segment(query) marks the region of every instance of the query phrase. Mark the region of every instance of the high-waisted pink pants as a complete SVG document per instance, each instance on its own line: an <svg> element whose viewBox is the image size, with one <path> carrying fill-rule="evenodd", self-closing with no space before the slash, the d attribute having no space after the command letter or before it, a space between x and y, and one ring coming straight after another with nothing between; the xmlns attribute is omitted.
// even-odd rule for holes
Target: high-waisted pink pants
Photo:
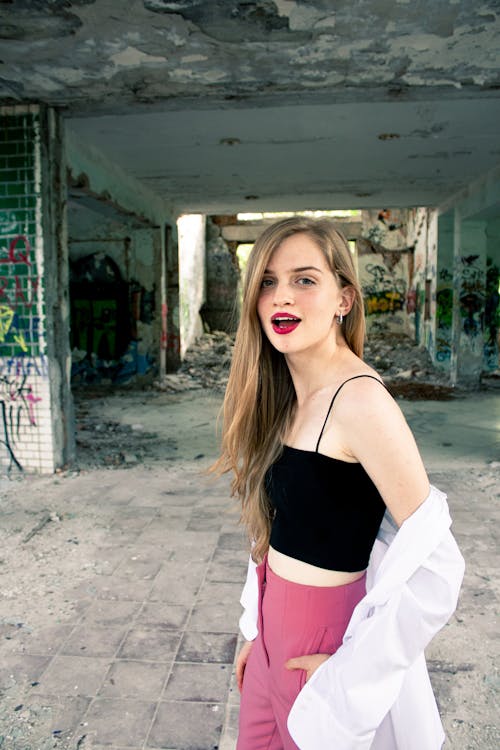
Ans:
<svg viewBox="0 0 500 750"><path fill-rule="evenodd" d="M285 663L289 658L316 653L334 653L340 645L354 607L365 594L365 576L353 583L336 587L318 587L293 583L278 576L270 569L266 558L257 568L259 587L259 633L252 647L244 674L239 723L237 750L298 750L287 729L287 718L293 703L306 680L306 672L302 670L286 670Z"/></svg>

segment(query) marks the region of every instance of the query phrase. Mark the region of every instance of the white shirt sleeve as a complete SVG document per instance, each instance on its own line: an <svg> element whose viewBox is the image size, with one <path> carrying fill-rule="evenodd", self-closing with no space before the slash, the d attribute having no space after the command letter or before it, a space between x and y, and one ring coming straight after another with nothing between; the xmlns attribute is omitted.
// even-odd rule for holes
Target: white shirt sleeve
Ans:
<svg viewBox="0 0 500 750"><path fill-rule="evenodd" d="M341 648L318 668L299 694L289 715L288 726L290 733L301 750L321 750L333 747L337 750L369 750L377 729L397 699L408 671L422 653L432 638L447 621L455 609L464 570L464 561L449 530L450 520L444 495L433 487L426 501L401 527L375 573L373 587L355 609ZM436 745L425 750L435 750L441 745ZM418 731L419 718L414 716Z"/></svg>
<svg viewBox="0 0 500 750"><path fill-rule="evenodd" d="M256 564L250 555L248 565L246 581L241 595L240 602L244 610L239 621L239 626L243 635L246 640L253 640L257 637L258 631L257 623L258 621L258 582L256 570Z"/></svg>

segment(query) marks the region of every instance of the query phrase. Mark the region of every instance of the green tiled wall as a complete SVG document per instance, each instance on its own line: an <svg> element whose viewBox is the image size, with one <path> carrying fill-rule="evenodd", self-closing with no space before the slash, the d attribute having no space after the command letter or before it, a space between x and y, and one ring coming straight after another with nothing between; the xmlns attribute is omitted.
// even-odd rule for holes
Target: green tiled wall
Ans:
<svg viewBox="0 0 500 750"><path fill-rule="evenodd" d="M19 359L35 357L41 353L40 338L40 320L41 308L39 302L41 280L35 252L37 217L37 206L40 200L36 182L37 115L33 114L0 115L0 357Z"/></svg>

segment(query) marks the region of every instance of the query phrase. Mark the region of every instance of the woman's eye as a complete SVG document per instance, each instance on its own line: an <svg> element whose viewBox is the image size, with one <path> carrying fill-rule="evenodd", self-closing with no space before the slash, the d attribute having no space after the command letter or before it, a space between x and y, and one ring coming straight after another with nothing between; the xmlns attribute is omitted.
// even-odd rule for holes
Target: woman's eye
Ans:
<svg viewBox="0 0 500 750"><path fill-rule="evenodd" d="M261 288L268 288L272 286L273 282L273 280L268 278L269 279L263 279L261 283Z"/></svg>
<svg viewBox="0 0 500 750"><path fill-rule="evenodd" d="M305 277L301 277L303 278L299 278L298 281L299 285L303 285L305 286L312 285L315 283L312 279Z"/></svg>

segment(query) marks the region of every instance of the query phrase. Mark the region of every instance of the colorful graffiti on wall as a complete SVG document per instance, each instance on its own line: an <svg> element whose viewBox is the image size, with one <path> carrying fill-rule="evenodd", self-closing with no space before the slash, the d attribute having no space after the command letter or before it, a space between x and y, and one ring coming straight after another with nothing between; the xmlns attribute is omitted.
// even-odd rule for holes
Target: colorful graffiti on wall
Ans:
<svg viewBox="0 0 500 750"><path fill-rule="evenodd" d="M21 448L25 448L32 432L39 428L38 405L42 398L42 382L48 379L48 369L43 338L43 309L35 244L39 219L40 198L36 175L36 165L40 160L39 115L32 113L0 115L0 180L3 189L0 198L0 442L0 463L21 468Z"/></svg>
<svg viewBox="0 0 500 750"><path fill-rule="evenodd" d="M12 237L4 237L0 235L0 406L1 422L0 443L6 449L9 470L14 464L21 471L22 467L15 453L15 446L22 438L24 426L37 427L35 404L42 400L36 393L31 380L34 375L47 377L47 360L40 352L39 329L39 318L37 310L39 282L34 255L28 237L24 234L16 234ZM0 234L4 229L17 231L12 211L7 217L3 214L0 223Z"/></svg>
<svg viewBox="0 0 500 750"><path fill-rule="evenodd" d="M468 336L472 338L482 335L483 327L483 314L485 295L485 278L484 269L480 263L480 256L472 254L460 257L460 281L459 304L463 332Z"/></svg>
<svg viewBox="0 0 500 750"><path fill-rule="evenodd" d="M29 352L33 356L38 353L39 335L39 318L36 312L36 305L39 282L38 277L34 271L31 259L31 248L28 238L24 235L18 235L10 240L7 247L0 247L0 356L24 355Z"/></svg>
<svg viewBox="0 0 500 750"><path fill-rule="evenodd" d="M438 286L436 294L436 333L435 354L436 362L444 364L449 363L451 356L453 305L453 274L446 268L439 270L438 279Z"/></svg>
<svg viewBox="0 0 500 750"><path fill-rule="evenodd" d="M405 323L407 316L409 275L408 262L408 254L392 250L390 254L391 260L386 260L386 255L372 253L360 255L358 261L361 281L365 303L365 309L369 330L381 332L385 330L405 331Z"/></svg>
<svg viewBox="0 0 500 750"><path fill-rule="evenodd" d="M32 387L28 382L28 375L10 377L0 374L0 405L3 427L3 434L0 441L6 449L11 463L22 471L22 467L14 452L14 445L21 437L21 426L24 416L27 420L30 426L37 427L34 405L42 399L35 395Z"/></svg>

